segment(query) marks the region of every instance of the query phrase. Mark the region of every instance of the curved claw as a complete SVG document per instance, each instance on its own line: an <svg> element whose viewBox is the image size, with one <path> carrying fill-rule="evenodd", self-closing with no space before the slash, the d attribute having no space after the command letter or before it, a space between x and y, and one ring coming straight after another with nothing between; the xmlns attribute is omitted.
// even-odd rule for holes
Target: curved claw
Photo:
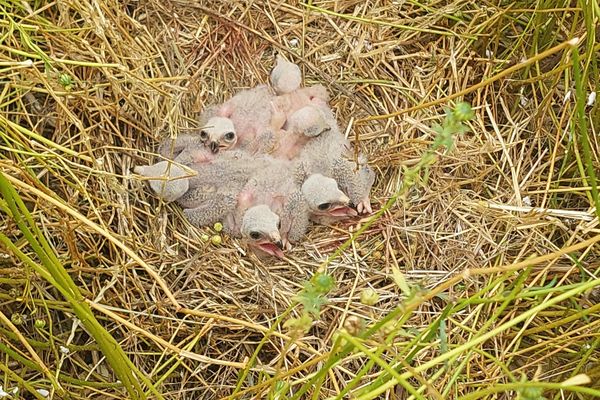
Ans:
<svg viewBox="0 0 600 400"><path fill-rule="evenodd" d="M359 202L356 207L359 214L370 214L373 212L372 209L370 200L368 197Z"/></svg>

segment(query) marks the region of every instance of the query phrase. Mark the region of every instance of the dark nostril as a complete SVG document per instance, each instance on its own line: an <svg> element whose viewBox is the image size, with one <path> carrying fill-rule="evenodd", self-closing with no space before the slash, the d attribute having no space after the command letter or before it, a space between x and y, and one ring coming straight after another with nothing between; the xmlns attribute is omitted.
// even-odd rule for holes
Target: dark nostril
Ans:
<svg viewBox="0 0 600 400"><path fill-rule="evenodd" d="M219 149L219 147L218 143L214 142L211 142L209 146L213 154L214 153L218 153Z"/></svg>

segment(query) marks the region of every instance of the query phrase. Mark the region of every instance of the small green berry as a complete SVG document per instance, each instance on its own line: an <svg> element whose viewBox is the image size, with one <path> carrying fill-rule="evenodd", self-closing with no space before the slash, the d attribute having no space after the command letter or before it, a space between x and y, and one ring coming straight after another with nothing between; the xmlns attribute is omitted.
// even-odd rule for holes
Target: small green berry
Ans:
<svg viewBox="0 0 600 400"><path fill-rule="evenodd" d="M543 393L543 389L534 387L529 388L529 387L528 387L518 390L517 391L517 399L522 400L536 400L543 399L542 395Z"/></svg>
<svg viewBox="0 0 600 400"><path fill-rule="evenodd" d="M315 287L319 293L326 293L330 291L334 286L335 283L333 278L329 275L322 273L318 273L314 278Z"/></svg>
<svg viewBox="0 0 600 400"><path fill-rule="evenodd" d="M397 321L395 320L391 320L389 321L383 325L382 330L382 331L386 336L390 334L396 330L397 325Z"/></svg>
<svg viewBox="0 0 600 400"><path fill-rule="evenodd" d="M45 328L46 324L46 321L42 319L36 319L34 323L35 328L40 329L41 329Z"/></svg>
<svg viewBox="0 0 600 400"><path fill-rule="evenodd" d="M305 332L309 330L314 322L312 318L309 314L305 312L298 318L290 318L284 323L284 327L292 330L299 331L303 331Z"/></svg>
<svg viewBox="0 0 600 400"><path fill-rule="evenodd" d="M211 240L212 244L216 245L220 245L222 243L222 239L220 235L213 235L211 238Z"/></svg>
<svg viewBox="0 0 600 400"><path fill-rule="evenodd" d="M210 238L211 237L207 234L202 234L201 236L201 240L205 242L209 240Z"/></svg>
<svg viewBox="0 0 600 400"><path fill-rule="evenodd" d="M59 77L59 82L61 86L67 90L69 90L72 88L73 82L71 76L65 73L61 73Z"/></svg>
<svg viewBox="0 0 600 400"><path fill-rule="evenodd" d="M366 288L361 292L360 299L361 303L369 306L373 306L375 304L379 301L379 297L378 293L374 290L370 288Z"/></svg>
<svg viewBox="0 0 600 400"><path fill-rule="evenodd" d="M218 222L216 222L213 227L216 232L221 232L223 230L223 226L222 223Z"/></svg>
<svg viewBox="0 0 600 400"><path fill-rule="evenodd" d="M463 102L457 104L454 110L454 113L456 117L459 121L466 121L471 119L474 117L474 113L469 103Z"/></svg>

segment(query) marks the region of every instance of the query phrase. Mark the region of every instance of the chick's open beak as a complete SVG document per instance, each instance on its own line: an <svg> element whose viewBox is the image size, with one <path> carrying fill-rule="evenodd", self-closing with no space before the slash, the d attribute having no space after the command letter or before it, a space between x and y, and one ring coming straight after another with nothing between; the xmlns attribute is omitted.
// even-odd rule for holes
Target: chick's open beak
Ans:
<svg viewBox="0 0 600 400"><path fill-rule="evenodd" d="M352 217L358 215L357 211L347 205L348 203L343 204L343 203L339 205L330 209L327 214L331 216L338 217Z"/></svg>
<svg viewBox="0 0 600 400"><path fill-rule="evenodd" d="M283 249L284 251L284 244L278 231L277 231L270 234L262 240L254 242L250 244L262 252L275 257L282 258L284 257Z"/></svg>

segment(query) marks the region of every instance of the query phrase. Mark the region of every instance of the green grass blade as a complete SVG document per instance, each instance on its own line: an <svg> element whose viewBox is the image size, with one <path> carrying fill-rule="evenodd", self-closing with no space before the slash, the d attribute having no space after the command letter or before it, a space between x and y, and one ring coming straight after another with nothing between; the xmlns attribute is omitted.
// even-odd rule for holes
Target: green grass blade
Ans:
<svg viewBox="0 0 600 400"><path fill-rule="evenodd" d="M573 72L576 88L576 118L572 122L574 125L574 131L577 132L581 143L585 164L585 168L587 172L587 177L591 186L591 192L596 214L600 219L600 199L598 193L597 181L594 163L589 139L587 117L585 113L585 108L587 96L584 87L584 78L580 66L580 61L578 49L575 46L572 51L573 67Z"/></svg>
<svg viewBox="0 0 600 400"><path fill-rule="evenodd" d="M10 210L12 217L18 226L21 232L42 262L42 266L37 264L23 253L19 251L14 254L28 265L35 266L35 270L57 288L71 305L75 313L88 332L94 337L106 358L132 399L142 399L146 398L137 377L142 376L141 372L131 364L118 342L100 325L75 284L54 254L49 254L51 248L39 229L30 229L30 226L35 226L33 219L20 197L10 182L0 172L0 191ZM9 240L3 233L0 237L6 245ZM16 246L10 246L14 252Z"/></svg>

